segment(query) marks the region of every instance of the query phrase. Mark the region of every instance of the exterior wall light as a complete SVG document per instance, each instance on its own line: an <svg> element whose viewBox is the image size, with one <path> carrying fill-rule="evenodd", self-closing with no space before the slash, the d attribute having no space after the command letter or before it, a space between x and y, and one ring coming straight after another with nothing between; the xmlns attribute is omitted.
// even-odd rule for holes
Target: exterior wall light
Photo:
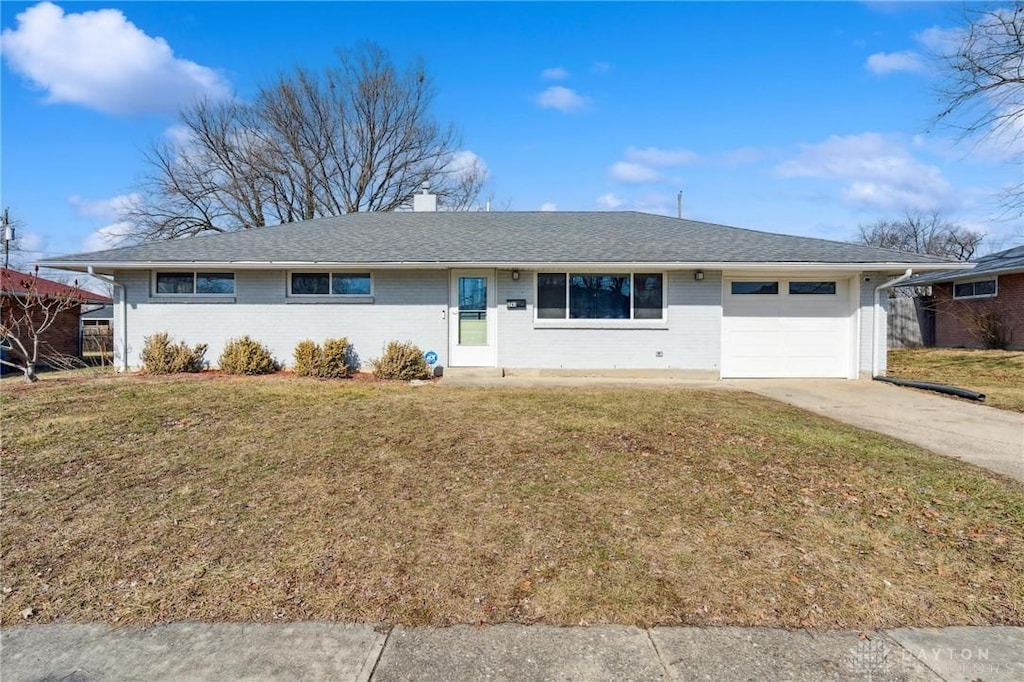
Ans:
<svg viewBox="0 0 1024 682"><path fill-rule="evenodd" d="M520 274L519 270L512 270L511 275L512 280L517 282L520 278Z"/></svg>
<svg viewBox="0 0 1024 682"><path fill-rule="evenodd" d="M696 270L694 274L694 277L695 281L703 281L704 279L704 271L702 270Z"/></svg>

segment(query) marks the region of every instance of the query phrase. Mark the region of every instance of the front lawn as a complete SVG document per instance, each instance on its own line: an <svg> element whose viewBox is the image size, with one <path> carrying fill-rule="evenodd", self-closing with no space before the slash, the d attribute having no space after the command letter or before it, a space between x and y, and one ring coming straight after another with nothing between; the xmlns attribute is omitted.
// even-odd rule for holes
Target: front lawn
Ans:
<svg viewBox="0 0 1024 682"><path fill-rule="evenodd" d="M2 623L77 621L149 623L171 620L246 621L332 620L420 624L517 622L800 626L846 628L1024 622L1024 486L979 469L746 393L676 389L601 388L486 389L306 380L279 376L233 379L120 377L4 386L2 400L2 499L0 565Z"/></svg>
<svg viewBox="0 0 1024 682"><path fill-rule="evenodd" d="M918 348L893 350L888 353L888 376L906 379L944 383L970 389L986 394L986 404L1002 409L1024 412L1024 352L1014 351L950 349Z"/></svg>

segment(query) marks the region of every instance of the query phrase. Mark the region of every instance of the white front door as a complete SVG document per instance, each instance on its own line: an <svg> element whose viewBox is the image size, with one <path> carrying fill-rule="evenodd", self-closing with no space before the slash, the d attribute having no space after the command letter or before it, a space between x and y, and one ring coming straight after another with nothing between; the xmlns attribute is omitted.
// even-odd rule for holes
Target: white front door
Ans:
<svg viewBox="0 0 1024 682"><path fill-rule="evenodd" d="M449 364L454 367L496 367L495 323L496 319L495 294L494 289L495 279L493 270L452 270L451 275L449 322L450 355Z"/></svg>

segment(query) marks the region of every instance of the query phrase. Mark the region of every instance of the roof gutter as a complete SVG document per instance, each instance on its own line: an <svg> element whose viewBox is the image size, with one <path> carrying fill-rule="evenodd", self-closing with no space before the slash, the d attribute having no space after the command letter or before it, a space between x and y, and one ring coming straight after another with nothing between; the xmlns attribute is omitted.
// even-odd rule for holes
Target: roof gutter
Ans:
<svg viewBox="0 0 1024 682"><path fill-rule="evenodd" d="M123 284L118 282L112 277L106 277L96 274L92 265L86 267L89 275L103 280L109 283L112 287L120 289L120 303L119 307L121 314L120 334L121 354L121 365L117 371L128 372L128 362L127 327L127 303L126 290Z"/></svg>
<svg viewBox="0 0 1024 682"><path fill-rule="evenodd" d="M891 288L905 281L911 277L913 273L913 268L907 268L903 275L887 282L881 284L875 288L874 293L873 319L872 334L872 377L876 378L882 376L879 362L880 354L879 329L881 304L880 299L880 295L883 290Z"/></svg>
<svg viewBox="0 0 1024 682"><path fill-rule="evenodd" d="M866 270L901 270L910 267L918 271L970 270L975 266L970 263L849 262L795 262L773 261L738 262L704 261L679 262L623 261L422 261L362 262L310 261L143 261L117 262L48 260L41 264L51 268L84 271L90 268L103 271L122 270L148 270L156 268L177 269L230 269L234 270L285 269L305 270L329 268L334 269L372 269L376 270L395 269L484 268L529 270L548 269L596 269L612 267L645 268L667 270L787 270L811 270L860 272Z"/></svg>

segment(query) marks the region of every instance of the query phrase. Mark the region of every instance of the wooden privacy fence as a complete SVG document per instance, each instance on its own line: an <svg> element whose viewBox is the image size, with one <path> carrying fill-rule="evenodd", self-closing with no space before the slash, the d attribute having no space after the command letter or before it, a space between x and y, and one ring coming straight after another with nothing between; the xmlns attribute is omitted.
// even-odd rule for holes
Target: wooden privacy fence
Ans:
<svg viewBox="0 0 1024 682"><path fill-rule="evenodd" d="M918 295L916 289L897 289L889 300L888 323L888 348L930 347L935 345L935 311L930 297Z"/></svg>

